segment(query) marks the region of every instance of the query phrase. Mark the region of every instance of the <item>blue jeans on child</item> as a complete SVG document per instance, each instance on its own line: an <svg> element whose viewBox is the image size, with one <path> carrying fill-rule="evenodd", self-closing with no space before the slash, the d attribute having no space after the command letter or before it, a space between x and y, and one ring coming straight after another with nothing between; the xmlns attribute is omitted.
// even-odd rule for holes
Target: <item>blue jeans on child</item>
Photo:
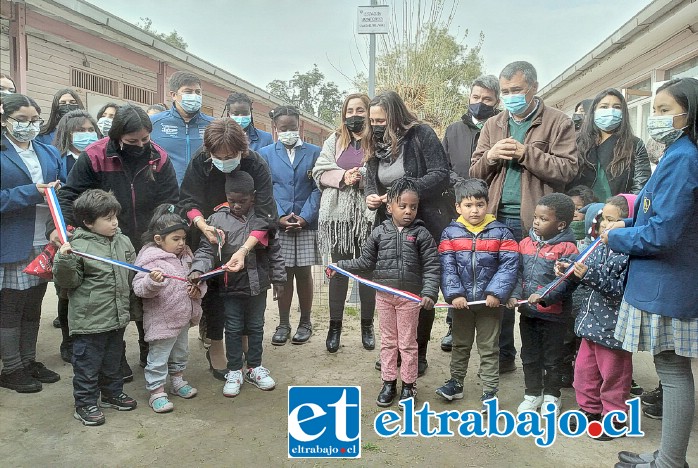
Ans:
<svg viewBox="0 0 698 468"><path fill-rule="evenodd" d="M247 334L248 340L248 350L246 358L248 368L254 368L261 365L262 359L264 316L267 299L267 292L265 291L255 296L224 296L225 322L225 334L226 356L228 361L227 370L240 370L243 365L242 355L243 351L242 344L242 337Z"/></svg>
<svg viewBox="0 0 698 468"><path fill-rule="evenodd" d="M187 326L175 337L150 342L149 350L145 372L146 388L150 391L155 390L165 385L168 373L171 375L185 371L189 355L188 340L189 327Z"/></svg>
<svg viewBox="0 0 698 468"><path fill-rule="evenodd" d="M119 396L123 391L123 382L121 370L121 361L124 350L124 344L123 340L125 328L99 333L73 335L73 349L72 362L74 374L73 381L75 405L77 407L96 405L101 392L104 396Z"/></svg>

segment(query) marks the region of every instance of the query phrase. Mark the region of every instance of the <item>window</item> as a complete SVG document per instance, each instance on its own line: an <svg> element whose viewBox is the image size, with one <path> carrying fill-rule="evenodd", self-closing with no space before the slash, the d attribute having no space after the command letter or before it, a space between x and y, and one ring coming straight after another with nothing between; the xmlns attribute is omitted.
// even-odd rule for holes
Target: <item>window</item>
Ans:
<svg viewBox="0 0 698 468"><path fill-rule="evenodd" d="M646 98L651 96L651 78L647 78L646 80L642 81L631 86L625 89L625 93L626 101L629 103Z"/></svg>
<svg viewBox="0 0 698 468"><path fill-rule="evenodd" d="M118 97L118 81L79 69L73 68L71 70L71 86L77 88L83 89L110 96Z"/></svg>
<svg viewBox="0 0 698 468"><path fill-rule="evenodd" d="M676 66L666 70L666 79L669 80L676 78L698 77L698 55Z"/></svg>
<svg viewBox="0 0 698 468"><path fill-rule="evenodd" d="M124 83L123 86L123 99L149 105L155 104L155 92L147 89Z"/></svg>

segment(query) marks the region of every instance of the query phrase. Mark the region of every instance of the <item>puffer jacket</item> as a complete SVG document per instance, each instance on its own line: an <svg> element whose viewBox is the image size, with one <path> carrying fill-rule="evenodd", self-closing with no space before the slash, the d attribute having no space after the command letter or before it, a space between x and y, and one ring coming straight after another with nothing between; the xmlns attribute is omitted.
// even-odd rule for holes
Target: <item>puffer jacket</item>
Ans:
<svg viewBox="0 0 698 468"><path fill-rule="evenodd" d="M63 255L57 253L54 259L53 268L54 282L58 287L68 289L69 306L68 319L70 334L95 334L115 330L126 327L130 319L130 287L133 271L104 262L85 258L73 254ZM78 227L69 242L74 250L133 264L136 258L135 250L128 237L120 231L111 239Z"/></svg>
<svg viewBox="0 0 698 468"><path fill-rule="evenodd" d="M269 235L267 247L258 242L253 254L248 255L245 261L245 266L240 272L229 272L216 276L210 280L222 296L256 296L270 288L272 284L285 284L287 277L284 262L281 252L280 244L276 235ZM225 232L225 243L221 249L221 258L218 257L218 248L213 246L203 234L191 266L191 271L207 272L226 263L248 238L255 222L255 215L253 211L249 212L247 217L241 219L232 215L226 203L216 208L215 213L208 218L207 223Z"/></svg>
<svg viewBox="0 0 698 468"><path fill-rule="evenodd" d="M605 244L600 244L590 255L584 263L588 266L588 271L579 282L592 290L587 302L582 308L575 321L575 335L584 338L612 349L622 349L621 343L614 338L614 334L620 305L624 291L624 286L629 259L627 255L611 251Z"/></svg>
<svg viewBox="0 0 698 468"><path fill-rule="evenodd" d="M455 298L465 297L468 302L483 300L488 295L493 295L503 303L507 301L516 284L519 262L518 246L509 228L494 219L477 234L472 232L463 224L455 220L443 231L438 249L441 263L441 286L446 302L451 303Z"/></svg>
<svg viewBox="0 0 698 468"><path fill-rule="evenodd" d="M519 299L528 299L532 293L541 293L545 287L556 279L554 268L555 262L561 258L574 256L578 254L574 235L570 228L567 228L549 241L542 241L531 229L529 236L521 241L519 245L520 257L520 276L515 289L511 297ZM519 312L526 316L553 321L566 321L568 316L572 313L572 303L571 294L574 286L571 282L565 281L559 286L550 292L541 303L534 305L526 303L519 306Z"/></svg>
<svg viewBox="0 0 698 468"><path fill-rule="evenodd" d="M143 322L146 342L177 337L183 328L188 328L190 324L198 324L202 314L201 299L193 299L188 296L187 289L187 283L175 279L167 278L162 282L158 283L152 280L148 273L138 272L134 278L133 283L133 290L137 296L143 298ZM151 270L157 270L172 276L184 277L188 275L194 257L188 246L180 257L165 251L154 243L149 243L144 246L139 253L135 265ZM202 296L206 293L206 286L205 282L200 285Z"/></svg>
<svg viewBox="0 0 698 468"><path fill-rule="evenodd" d="M373 271L373 280L380 284L407 291L422 297L428 297L436 301L438 295L440 275L440 266L436 244L433 238L420 219L399 231L390 219L385 221L375 228L365 243L360 257L352 260L343 260L336 263L340 268L356 273Z"/></svg>

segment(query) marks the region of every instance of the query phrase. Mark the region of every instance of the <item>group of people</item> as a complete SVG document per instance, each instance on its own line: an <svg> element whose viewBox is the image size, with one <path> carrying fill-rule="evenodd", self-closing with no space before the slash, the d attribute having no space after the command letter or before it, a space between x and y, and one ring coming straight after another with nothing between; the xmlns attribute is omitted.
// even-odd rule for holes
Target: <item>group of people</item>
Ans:
<svg viewBox="0 0 698 468"><path fill-rule="evenodd" d="M472 83L468 111L447 129L442 140L390 90L374 97L354 93L344 98L339 128L319 147L301 140L299 110L282 105L270 112L276 138L254 126L251 99L242 93L230 93L221 119L203 115L201 79L189 72L176 72L168 79L172 108L158 107L147 113L140 106L108 104L91 117L74 89L58 90L46 123L35 100L17 93L10 78L2 74L2 199L0 353L3 365L0 387L32 393L61 377L36 360L36 344L46 281L23 272L49 241L59 247L52 264L62 332L61 357L74 365L75 418L87 426L105 423L102 407L132 410L138 405L122 388L134 373L125 358L124 329L135 320L150 406L157 414L173 410L172 394L188 400L198 392L185 378L189 327L199 325L213 376L224 381L223 395L236 397L245 381L265 391L277 385L262 361L268 289L278 304L278 325L270 341L275 346L307 343L312 335L313 265L321 265L323 253L331 258L329 293L330 322L325 344L329 354L339 351L348 281L339 268L411 294L412 298L360 285L362 346L374 350L374 311L379 313L381 387L376 403L386 408L398 397L397 378L403 382L398 399L417 398L417 379L428 370L427 352L440 290L448 306L449 331L440 346L451 353L450 376L435 392L448 401L461 398L473 342L478 344L483 403L497 397L500 374L515 370L514 322L518 311L525 392L517 411L560 412L562 386L574 385L577 404L591 422L614 410L625 411L632 380L632 352L652 351L661 382L664 417L661 450L646 454L619 453L619 466L683 466L695 407L691 359L698 357L698 315L695 292L684 279L696 273L695 217L698 206L698 79L674 79L658 89L647 131L664 150L653 174L643 141L633 135L623 93L609 88L579 105L572 118L542 102L533 65L514 61L497 76L483 75ZM53 188L70 231L67 243L59 235L43 196ZM295 279L300 314L294 334L290 320ZM128 263L142 269L137 274L107 259ZM593 251L585 260L576 257L591 244Z"/></svg>

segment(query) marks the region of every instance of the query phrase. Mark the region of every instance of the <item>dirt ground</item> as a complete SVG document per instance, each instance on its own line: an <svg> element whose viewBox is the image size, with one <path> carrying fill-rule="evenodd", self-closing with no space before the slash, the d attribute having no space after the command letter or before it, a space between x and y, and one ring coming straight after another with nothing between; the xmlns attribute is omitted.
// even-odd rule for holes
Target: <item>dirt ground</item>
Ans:
<svg viewBox="0 0 698 468"><path fill-rule="evenodd" d="M233 399L222 397L222 383L211 376L196 329L190 331L191 356L186 377L200 392L193 400L174 399L175 412L158 416L148 408L142 368L138 367L137 331L132 323L127 330L127 356L135 371L135 380L125 385L125 391L139 401L136 411L119 413L106 408L106 425L88 428L73 419L72 367L59 358L60 331L51 326L56 311L56 299L50 288L45 298L37 357L63 378L55 384L45 384L42 393L20 394L0 388L0 458L2 466L186 466L289 466L293 465L336 466L413 466L418 465L476 467L613 467L619 450L645 452L657 449L662 422L643 417L644 438L625 438L608 442L599 442L584 436L573 439L559 438L551 448L537 448L531 438L465 439L457 436L449 438L381 438L373 431L373 419L378 410L375 399L381 383L374 365L378 352L361 348L358 316L353 308L345 316L341 349L334 355L327 354L324 343L328 322L327 310L318 304L326 303L326 290L323 286L317 297L318 308L314 315L315 334L307 345L275 347L269 343L278 318L276 306L271 300L267 310L264 363L277 382L277 389L265 393L245 383L239 396ZM287 455L287 389L288 385L360 385L362 389L362 458L358 460L288 460ZM451 404L444 403L433 391L448 377L449 354L441 351L438 344L446 329L443 312L439 310L432 334L432 343L428 356L430 366L425 376L418 380L418 400L430 401L435 411L478 409L481 390L476 374L477 358L471 360L470 371L465 383L466 398ZM520 369L501 378L500 407L514 411L523 396L523 375ZM642 353L634 357L636 381L647 388L655 388L657 380L650 355ZM698 424L694 423L688 457L690 463L698 467ZM576 409L573 390L563 389L564 409ZM698 376L698 362L693 362L694 373Z"/></svg>

